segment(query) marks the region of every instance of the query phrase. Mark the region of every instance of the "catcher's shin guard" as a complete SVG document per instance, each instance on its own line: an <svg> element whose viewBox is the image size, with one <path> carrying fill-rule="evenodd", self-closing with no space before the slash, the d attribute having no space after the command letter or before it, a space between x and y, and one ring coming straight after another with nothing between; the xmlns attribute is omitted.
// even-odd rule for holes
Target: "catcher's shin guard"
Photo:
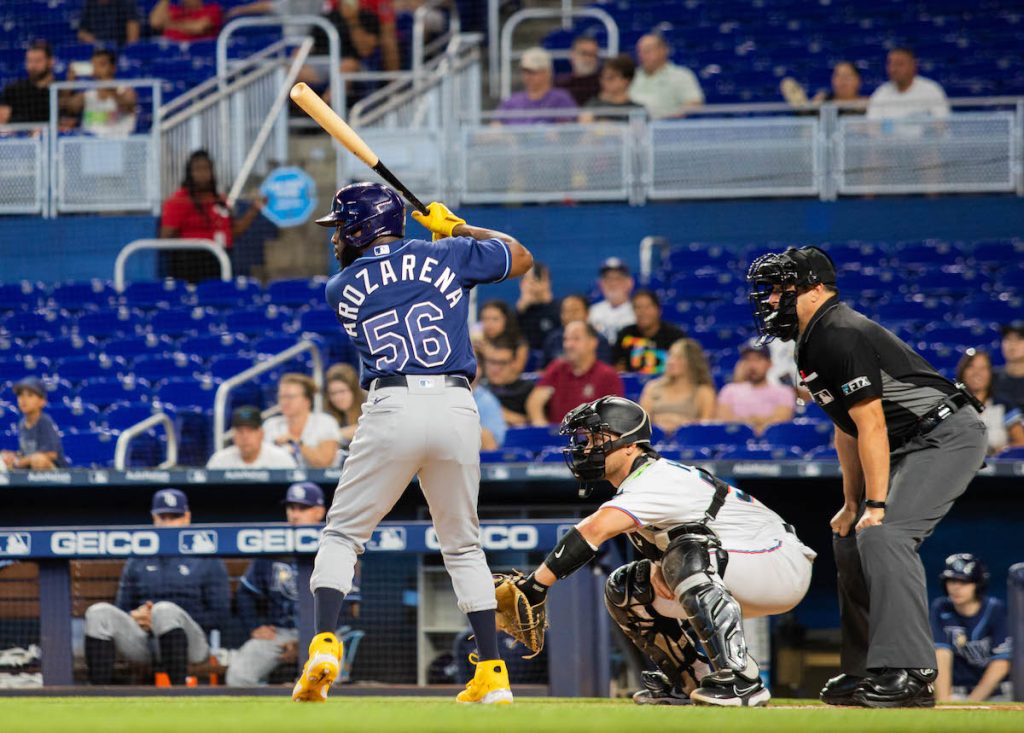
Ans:
<svg viewBox="0 0 1024 733"><path fill-rule="evenodd" d="M700 658L677 619L662 616L653 609L655 594L650 580L651 564L648 559L621 566L610 575L605 585L605 604L612 618L631 642L656 664L676 689L688 693L694 689L697 683L694 665Z"/></svg>

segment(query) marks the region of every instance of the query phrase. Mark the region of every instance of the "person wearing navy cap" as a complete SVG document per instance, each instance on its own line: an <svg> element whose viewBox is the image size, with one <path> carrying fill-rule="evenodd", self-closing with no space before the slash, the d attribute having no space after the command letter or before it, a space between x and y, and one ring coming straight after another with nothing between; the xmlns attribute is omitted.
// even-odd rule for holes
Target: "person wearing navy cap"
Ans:
<svg viewBox="0 0 1024 733"><path fill-rule="evenodd" d="M186 555L166 557L134 557L125 562L114 603L95 603L87 609L85 615L85 652L90 684L107 685L113 682L114 662L117 653L132 662L142 664L158 663L158 667L167 673L173 685L184 685L188 664L205 662L209 654L207 635L210 630L223 628L229 612L229 588L226 568L219 558ZM151 510L154 527L187 527L192 522L187 496L177 488L160 489L152 497Z"/></svg>
<svg viewBox="0 0 1024 733"><path fill-rule="evenodd" d="M47 403L47 391L42 379L30 376L21 380L14 385L13 389L17 397L18 408L23 417L18 424L19 450L16 452L7 450L0 453L0 458L8 469L51 470L67 466L59 431L51 418L43 411Z"/></svg>
<svg viewBox="0 0 1024 733"><path fill-rule="evenodd" d="M252 562L241 579L236 595L237 616L250 637L233 657L226 676L227 685L234 687L253 687L267 684L268 678L279 664L297 662L298 636L298 605L297 568L294 558L269 558L259 557ZM317 484L308 481L289 485L283 501L288 523L292 525L322 524L326 511L323 492ZM360 600L357 574L352 593L345 597L349 617L357 615L356 605Z"/></svg>
<svg viewBox="0 0 1024 733"><path fill-rule="evenodd" d="M603 299L592 306L589 311L588 322L611 343L616 343L619 332L624 328L635 324L636 320L631 299L634 283L629 268L624 261L616 257L612 257L605 260L599 269L599 286Z"/></svg>

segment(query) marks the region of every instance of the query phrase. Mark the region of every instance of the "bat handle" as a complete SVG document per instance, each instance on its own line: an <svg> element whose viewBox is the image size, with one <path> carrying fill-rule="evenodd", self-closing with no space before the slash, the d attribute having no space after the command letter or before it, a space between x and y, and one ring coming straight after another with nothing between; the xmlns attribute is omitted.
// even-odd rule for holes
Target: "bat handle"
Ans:
<svg viewBox="0 0 1024 733"><path fill-rule="evenodd" d="M426 206L392 173L382 161L378 161L372 168L374 171L401 193L406 200L411 204L421 213L425 215L428 213Z"/></svg>

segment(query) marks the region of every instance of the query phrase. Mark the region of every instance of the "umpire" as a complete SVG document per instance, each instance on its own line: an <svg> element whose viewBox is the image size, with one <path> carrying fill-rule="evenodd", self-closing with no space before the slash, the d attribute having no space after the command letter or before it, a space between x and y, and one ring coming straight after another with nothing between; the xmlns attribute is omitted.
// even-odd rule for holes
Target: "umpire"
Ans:
<svg viewBox="0 0 1024 733"><path fill-rule="evenodd" d="M835 439L843 480L844 505L831 520L838 579L842 631L841 674L828 682L820 694L824 703L873 707L929 707L935 704L936 657L929 626L925 574L917 550L962 493L984 460L987 443L980 405L962 385L953 385L895 335L839 301L834 263L825 252L814 246L763 255L753 262L747 275L755 319L763 340L797 340L796 357L802 383L836 426Z"/></svg>

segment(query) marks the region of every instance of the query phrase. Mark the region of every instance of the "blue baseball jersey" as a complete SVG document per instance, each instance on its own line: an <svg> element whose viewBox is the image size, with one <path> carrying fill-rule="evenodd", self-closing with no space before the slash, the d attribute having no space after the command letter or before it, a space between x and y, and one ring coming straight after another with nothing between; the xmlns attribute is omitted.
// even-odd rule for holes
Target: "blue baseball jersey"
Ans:
<svg viewBox="0 0 1024 733"><path fill-rule="evenodd" d="M240 582L236 595L237 616L248 634L261 625L270 625L284 629L298 628L298 569L295 561L259 557L250 564ZM359 568L357 564L352 590L344 597L347 604L361 601L359 589Z"/></svg>
<svg viewBox="0 0 1024 733"><path fill-rule="evenodd" d="M115 605L125 611L131 611L146 602L170 601L178 605L205 630L222 629L228 618L230 603L230 591L226 567L220 559L205 557L156 557L152 558L131 558L125 563L117 593Z"/></svg>
<svg viewBox="0 0 1024 733"><path fill-rule="evenodd" d="M930 619L936 647L952 650L954 656L953 669L953 685L973 688L980 680L988 664L997 659L1011 659L1011 639L1008 632L1007 615L1005 604L998 599L987 596L983 598L980 611L974 617L964 617L958 614L951 600L947 597L939 597L931 604Z"/></svg>
<svg viewBox="0 0 1024 733"><path fill-rule="evenodd" d="M477 240L467 237L453 237L437 241L406 239L376 246L330 279L326 287L326 299L358 351L362 365L362 386L367 389L374 378L395 375L462 375L471 380L476 376L476 362L468 331L469 290L477 284L499 282L508 277L511 265L511 252L505 243L497 239Z"/></svg>

